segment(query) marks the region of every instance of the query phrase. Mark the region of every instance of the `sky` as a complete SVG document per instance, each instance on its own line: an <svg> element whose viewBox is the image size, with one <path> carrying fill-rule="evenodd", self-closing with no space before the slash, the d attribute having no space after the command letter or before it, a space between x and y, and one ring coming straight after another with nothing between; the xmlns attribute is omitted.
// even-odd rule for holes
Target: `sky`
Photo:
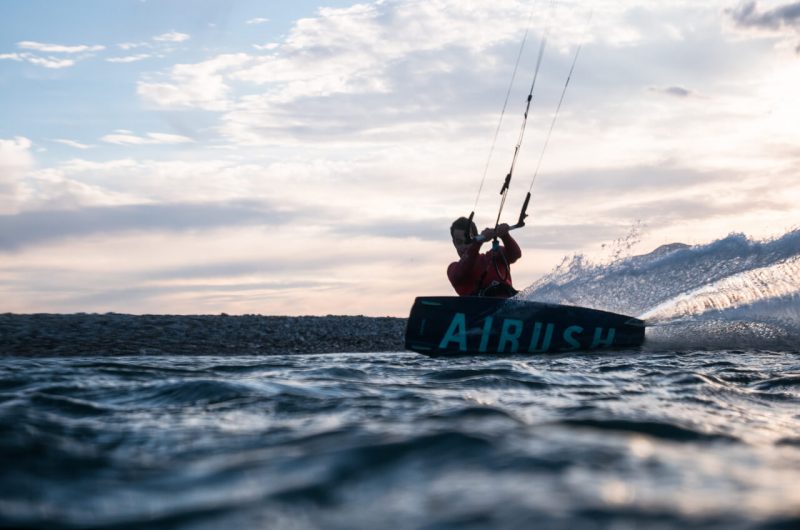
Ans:
<svg viewBox="0 0 800 530"><path fill-rule="evenodd" d="M524 139L501 221L514 223L527 190L533 193L526 226L514 232L524 256L513 268L515 286L522 290L574 254L602 260L618 252L645 253L666 243L702 244L739 232L754 238L777 237L798 226L800 211L800 2L558 0L313 0L5 0L0 3L0 312L408 316L416 295L454 295L445 271L457 257L450 241L449 223L473 210L480 229L494 223L542 42L544 49ZM578 46L581 50L548 143L546 137ZM524 39L517 75L509 84Z"/></svg>

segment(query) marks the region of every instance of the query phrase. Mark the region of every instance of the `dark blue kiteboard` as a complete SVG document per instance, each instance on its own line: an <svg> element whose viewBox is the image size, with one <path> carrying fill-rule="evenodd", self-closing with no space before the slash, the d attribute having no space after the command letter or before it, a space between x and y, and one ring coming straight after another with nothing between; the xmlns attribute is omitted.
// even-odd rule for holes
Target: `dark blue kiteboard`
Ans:
<svg viewBox="0 0 800 530"><path fill-rule="evenodd" d="M525 354L639 347L644 342L645 322L628 316L588 308L509 299L482 297L417 297L411 311L406 328L405 343L406 349L428 355Z"/></svg>

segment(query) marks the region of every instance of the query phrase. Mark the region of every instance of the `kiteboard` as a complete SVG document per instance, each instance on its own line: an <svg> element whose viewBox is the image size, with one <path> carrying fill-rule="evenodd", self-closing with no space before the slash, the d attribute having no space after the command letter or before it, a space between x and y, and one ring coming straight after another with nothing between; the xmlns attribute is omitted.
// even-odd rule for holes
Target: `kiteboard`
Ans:
<svg viewBox="0 0 800 530"><path fill-rule="evenodd" d="M405 349L431 356L499 354L534 354L638 347L644 342L645 324L642 320L624 315L581 307L508 299L484 297L444 297L417 297L411 309L405 336Z"/></svg>

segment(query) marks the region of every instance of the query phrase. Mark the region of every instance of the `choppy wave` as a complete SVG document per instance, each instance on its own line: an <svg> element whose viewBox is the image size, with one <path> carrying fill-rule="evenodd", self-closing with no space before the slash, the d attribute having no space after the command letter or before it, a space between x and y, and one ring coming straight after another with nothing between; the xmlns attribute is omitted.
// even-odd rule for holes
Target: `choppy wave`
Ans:
<svg viewBox="0 0 800 530"><path fill-rule="evenodd" d="M713 353L565 355L499 359L491 357L434 359L407 353L252 357L132 357L99 362L94 358L7 359L0 369L0 525L5 528L204 530L213 528L350 529L542 528L546 529L603 528L738 530L796 528L800 521L800 417L800 363L796 355L747 351Z"/></svg>
<svg viewBox="0 0 800 530"><path fill-rule="evenodd" d="M606 264L593 263L581 255L566 260L552 272L519 294L523 299L584 306L638 316L647 321L647 347L684 350L695 349L754 348L778 350L797 350L800 346L800 230L793 230L778 238L758 242L738 233L704 245L690 246L678 243L663 246L646 255L623 257Z"/></svg>

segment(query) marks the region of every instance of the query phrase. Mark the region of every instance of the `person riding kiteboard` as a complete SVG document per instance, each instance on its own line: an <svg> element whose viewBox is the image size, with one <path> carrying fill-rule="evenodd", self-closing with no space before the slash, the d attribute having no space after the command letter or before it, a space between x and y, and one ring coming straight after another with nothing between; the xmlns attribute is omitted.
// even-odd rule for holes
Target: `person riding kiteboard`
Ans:
<svg viewBox="0 0 800 530"><path fill-rule="evenodd" d="M477 296L507 298L514 296L518 291L513 288L509 266L521 257L521 250L508 231L525 226L528 206L532 196L533 187L537 177L583 43L577 46L570 68L541 150L540 155L516 224L510 226L500 221L520 151L533 99L534 89L542 60L549 30L549 25L541 40L533 77L527 97L522 123L509 170L500 191L501 201L494 228L486 228L479 236L473 218L479 201L506 107L528 33L526 29L519 52L492 145L470 218L461 217L451 224L451 236L460 260L450 264L447 271L449 279L459 296ZM492 248L489 252L479 253L482 243L492 239Z"/></svg>
<svg viewBox="0 0 800 530"><path fill-rule="evenodd" d="M450 230L453 244L459 256L459 260L450 264L447 270L448 278L459 296L483 296L505 298L513 297L517 292L512 285L510 265L521 257L521 249L509 233L509 225L504 223L497 225L496 229L486 228L478 237L476 225L469 218L461 217L452 223ZM484 253L480 253L481 244L489 240L494 240L492 249ZM499 245L498 238L502 241L503 245Z"/></svg>

